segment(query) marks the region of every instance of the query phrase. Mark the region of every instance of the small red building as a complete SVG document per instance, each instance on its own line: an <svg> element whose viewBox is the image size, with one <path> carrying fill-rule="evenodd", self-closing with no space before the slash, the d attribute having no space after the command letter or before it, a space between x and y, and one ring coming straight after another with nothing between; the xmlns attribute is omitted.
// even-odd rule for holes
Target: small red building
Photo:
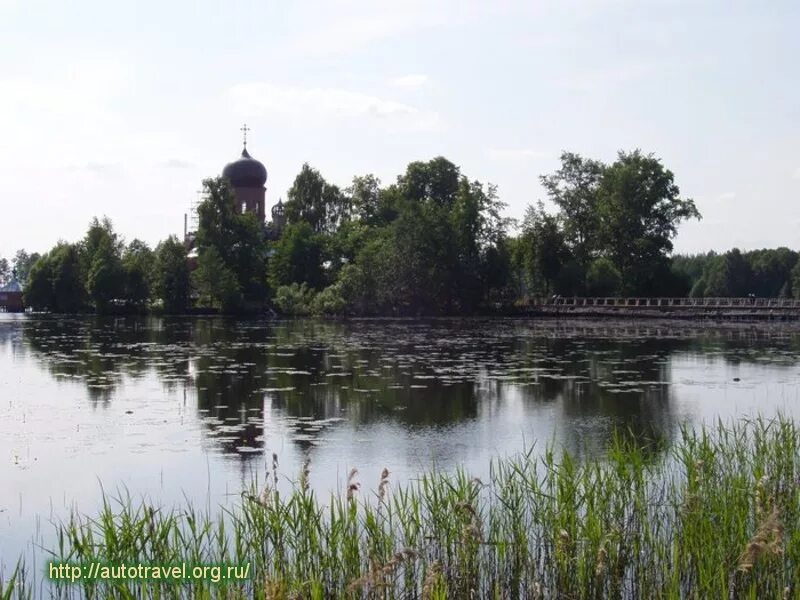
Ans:
<svg viewBox="0 0 800 600"><path fill-rule="evenodd" d="M16 280L12 279L10 282L0 288L0 312L24 312L23 295L22 288Z"/></svg>

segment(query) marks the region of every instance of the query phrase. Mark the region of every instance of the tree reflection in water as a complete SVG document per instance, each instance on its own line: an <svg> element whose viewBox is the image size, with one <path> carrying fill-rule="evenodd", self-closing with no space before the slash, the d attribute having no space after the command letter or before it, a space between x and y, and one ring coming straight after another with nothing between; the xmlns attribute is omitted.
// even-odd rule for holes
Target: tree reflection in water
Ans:
<svg viewBox="0 0 800 600"><path fill-rule="evenodd" d="M357 428L388 422L410 432L443 430L464 422L489 420L514 406L530 419L537 409L548 408L563 441L572 452L600 453L617 434L657 451L665 447L677 428L673 408L671 359L680 354L722 358L731 363L769 361L793 366L800 351L800 336L794 331L746 328L710 329L649 324L628 325L598 324L575 325L506 319L369 320L345 322L293 321L288 322L248 321L217 318L42 318L0 322L0 344L22 353L29 349L54 378L84 381L90 401L101 407L110 404L128 381L152 377L169 392L182 388L195 405L207 442L218 451L248 458L262 456L268 422L281 421L298 447L307 451L344 421ZM144 398L141 410L147 410L150 399Z"/></svg>

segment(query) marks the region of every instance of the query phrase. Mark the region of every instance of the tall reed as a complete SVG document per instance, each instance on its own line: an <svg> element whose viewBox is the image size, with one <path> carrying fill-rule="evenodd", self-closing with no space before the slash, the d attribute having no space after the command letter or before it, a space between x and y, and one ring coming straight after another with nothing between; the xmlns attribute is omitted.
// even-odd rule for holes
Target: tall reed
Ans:
<svg viewBox="0 0 800 600"><path fill-rule="evenodd" d="M250 580L159 585L152 582L86 582L70 585L51 581L53 596L71 598L431 598L794 598L800 594L800 429L791 419L781 417L717 423L706 429L683 429L667 454L657 459L622 436L614 441L605 457L581 462L554 447L493 461L486 482L464 472L423 474L418 481L400 487L392 484L388 469L374 486L364 484L354 470L342 491L320 501L307 483L314 465L305 464L296 485L286 494L277 487L277 456L266 488L254 485L243 493L240 502L213 515L190 504L174 508L134 502L128 495L107 500L99 514L91 518L76 514L58 528L57 561L168 564L180 562L250 564ZM29 597L42 587L19 587L20 577L33 585L40 576L19 570L0 589L0 598Z"/></svg>

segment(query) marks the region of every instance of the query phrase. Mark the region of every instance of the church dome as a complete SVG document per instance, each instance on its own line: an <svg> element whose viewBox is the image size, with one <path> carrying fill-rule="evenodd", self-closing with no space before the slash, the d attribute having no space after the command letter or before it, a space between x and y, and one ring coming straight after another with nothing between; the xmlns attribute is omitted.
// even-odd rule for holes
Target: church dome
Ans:
<svg viewBox="0 0 800 600"><path fill-rule="evenodd" d="M233 187L263 187L267 179L267 171L264 165L257 160L251 157L245 148L242 152L241 156L238 160L228 163L222 171L222 176L228 178Z"/></svg>

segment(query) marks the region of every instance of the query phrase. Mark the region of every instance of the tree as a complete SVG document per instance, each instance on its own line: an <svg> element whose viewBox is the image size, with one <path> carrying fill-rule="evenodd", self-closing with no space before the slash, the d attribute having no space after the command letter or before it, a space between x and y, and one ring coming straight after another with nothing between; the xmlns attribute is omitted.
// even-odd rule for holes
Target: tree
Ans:
<svg viewBox="0 0 800 600"><path fill-rule="evenodd" d="M281 312L288 315L299 316L311 314L312 309L312 305L315 299L315 292L303 283L291 283L293 284L281 286L277 289L275 297L275 304Z"/></svg>
<svg viewBox="0 0 800 600"><path fill-rule="evenodd" d="M83 307L85 299L85 282L82 275L79 252L77 246L60 242L56 247L36 261L29 273L24 291L25 304L37 310L47 310L57 313L72 313L77 312Z"/></svg>
<svg viewBox="0 0 800 600"><path fill-rule="evenodd" d="M21 249L16 252L14 259L12 261L13 268L16 272L17 279L23 286L28 278L28 275L32 267L37 261L41 257L39 253L28 254L24 249Z"/></svg>
<svg viewBox="0 0 800 600"><path fill-rule="evenodd" d="M597 207L600 224L600 241L622 275L624 292L634 294L649 294L655 283L652 275L667 262L667 255L672 249L672 240L676 234L678 224L689 218L701 218L692 199L682 199L672 172L664 168L660 161L652 155L645 155L637 150L630 153L620 152L616 161L605 169L598 191Z"/></svg>
<svg viewBox="0 0 800 600"><path fill-rule="evenodd" d="M98 312L104 312L110 309L112 301L125 299L125 274L122 266L121 257L124 246L123 241L114 230L111 221L105 216L101 222L96 217L91 221L87 233L79 247L79 253L81 270L84 275L88 296Z"/></svg>
<svg viewBox="0 0 800 600"><path fill-rule="evenodd" d="M706 288L704 293L705 297L744 297L751 293L752 272L747 261L738 248L734 249L710 262L703 278L706 282Z"/></svg>
<svg viewBox="0 0 800 600"><path fill-rule="evenodd" d="M617 294L621 286L622 281L621 275L611 260L606 257L601 257L594 260L589 266L586 279L587 291L587 295L602 297L613 296Z"/></svg>
<svg viewBox="0 0 800 600"><path fill-rule="evenodd" d="M560 158L562 167L553 174L540 176L540 180L550 199L558 206L563 227L565 242L582 268L586 270L597 250L599 225L598 210L598 192L606 166L599 161L584 158L577 154L563 151Z"/></svg>
<svg viewBox="0 0 800 600"><path fill-rule="evenodd" d="M125 275L120 258L107 240L103 240L96 250L88 271L86 285L89 297L94 304L97 311L102 313L108 311L113 301L123 299L125 290Z"/></svg>
<svg viewBox="0 0 800 600"><path fill-rule="evenodd" d="M398 176L398 185L403 195L406 199L418 202L427 202L449 208L455 200L461 181L460 169L454 164L443 157L439 156L427 162L417 161L409 164L404 175Z"/></svg>
<svg viewBox="0 0 800 600"><path fill-rule="evenodd" d="M792 270L790 276L792 294L794 298L800 298L800 259L795 265Z"/></svg>
<svg viewBox="0 0 800 600"><path fill-rule="evenodd" d="M88 273L97 252L101 250L106 253L110 253L120 258L124 247L124 242L114 230L113 225L108 217L103 217L102 221L95 216L90 223L86 234L79 246L80 257L83 270Z"/></svg>
<svg viewBox="0 0 800 600"><path fill-rule="evenodd" d="M273 289L294 283L304 283L313 289L321 289L325 283L325 273L323 268L324 238L319 234L315 233L309 222L301 221L286 226L281 237L274 245L274 251L270 261L269 270L270 283Z"/></svg>
<svg viewBox="0 0 800 600"><path fill-rule="evenodd" d="M381 204L380 206L381 195L380 180L372 174L362 176L357 176L353 178L351 186L344 191L350 198L350 202L353 217L369 225L378 225L381 221Z"/></svg>
<svg viewBox="0 0 800 600"><path fill-rule="evenodd" d="M154 263L154 289L157 296L162 300L164 311L171 314L178 314L184 312L189 304L191 290L189 269L186 250L183 244L173 235L166 240L160 243L155 250Z"/></svg>
<svg viewBox="0 0 800 600"><path fill-rule="evenodd" d="M191 276L199 295L199 300L202 305L220 309L226 312L235 311L241 306L242 298L241 291L235 275L225 264L216 248L212 245L199 256L197 268Z"/></svg>
<svg viewBox="0 0 800 600"><path fill-rule="evenodd" d="M250 306L262 305L267 299L266 274L266 243L263 226L252 213L239 214L236 208L235 194L227 179L217 178L203 181L207 196L198 209L199 223L197 237L199 260L213 248L223 265L234 277L244 304ZM213 266L215 257L206 263Z"/></svg>
<svg viewBox="0 0 800 600"><path fill-rule="evenodd" d="M53 310L56 304L53 288L53 277L52 262L48 254L44 254L32 267L27 278L24 290L24 299L25 305L36 310Z"/></svg>
<svg viewBox="0 0 800 600"><path fill-rule="evenodd" d="M750 267L752 273L751 292L760 297L777 297L782 294L791 295L792 284L791 273L798 260L798 254L788 248L783 247L775 249L765 249L748 252L744 256Z"/></svg>
<svg viewBox="0 0 800 600"><path fill-rule="evenodd" d="M155 261L155 255L145 242L135 239L125 249L122 261L125 278L125 296L127 301L138 308L144 308L150 298L153 284Z"/></svg>
<svg viewBox="0 0 800 600"><path fill-rule="evenodd" d="M4 285L10 280L11 276L11 267L8 260L5 258L0 258L0 286Z"/></svg>
<svg viewBox="0 0 800 600"><path fill-rule="evenodd" d="M287 195L286 211L287 223L291 224L303 221L309 224L316 233L333 232L344 222L351 218L352 210L351 197L341 192L337 186L327 183L319 171L304 163Z"/></svg>
<svg viewBox="0 0 800 600"><path fill-rule="evenodd" d="M557 218L546 213L543 205L540 201L537 206L528 206L522 225L522 234L527 251L526 255L528 276L534 293L547 295L554 290L559 273L570 257L561 227Z"/></svg>

